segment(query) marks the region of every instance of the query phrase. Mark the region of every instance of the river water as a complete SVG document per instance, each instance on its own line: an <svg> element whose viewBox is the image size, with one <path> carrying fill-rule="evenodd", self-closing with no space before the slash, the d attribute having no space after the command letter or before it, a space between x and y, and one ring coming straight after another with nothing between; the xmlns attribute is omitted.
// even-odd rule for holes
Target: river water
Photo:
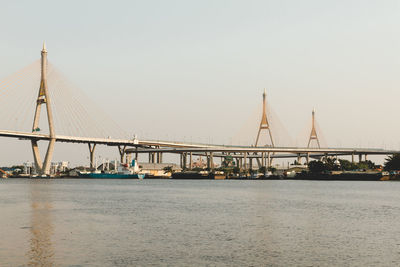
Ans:
<svg viewBox="0 0 400 267"><path fill-rule="evenodd" d="M397 266L400 261L400 182L327 181L279 181L147 180L88 180L68 179L52 180L0 179L0 266L208 266Z"/></svg>

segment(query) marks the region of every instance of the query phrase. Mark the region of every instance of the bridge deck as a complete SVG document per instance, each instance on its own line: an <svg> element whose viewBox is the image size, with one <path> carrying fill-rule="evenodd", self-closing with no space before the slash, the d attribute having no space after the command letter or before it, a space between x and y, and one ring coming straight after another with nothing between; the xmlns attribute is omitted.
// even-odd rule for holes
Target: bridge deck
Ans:
<svg viewBox="0 0 400 267"><path fill-rule="evenodd" d="M378 155L384 155L400 153L400 151L394 150L375 149L367 148L309 148L287 147L255 147L251 146L247 147L243 146L230 146L203 144L192 144L176 142L162 141L117 139L107 138L83 137L56 135L56 142L82 143L101 144L111 146L123 145L137 147L127 149L125 153L151 153L155 152L170 153L182 153L186 152L199 153L211 152L230 153L283 153L304 154L311 153L343 155L361 154ZM30 140L50 140L49 135L45 134L0 130L0 136L7 137Z"/></svg>

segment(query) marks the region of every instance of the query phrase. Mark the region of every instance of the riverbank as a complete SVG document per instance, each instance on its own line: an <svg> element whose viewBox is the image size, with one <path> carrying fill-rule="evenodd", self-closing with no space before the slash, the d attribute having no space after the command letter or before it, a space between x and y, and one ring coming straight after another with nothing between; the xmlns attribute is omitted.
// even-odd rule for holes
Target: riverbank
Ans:
<svg viewBox="0 0 400 267"><path fill-rule="evenodd" d="M285 175L250 175L246 176L242 175L232 175L198 172L176 172L178 173L173 173L171 177L163 176L147 176L143 179L168 180L170 179L175 180L305 180L328 181L393 181L400 180L400 175L385 175L380 172L347 172L325 173L316 173L304 172L289 176ZM11 176L7 179L81 179L97 179L95 178L90 178L71 176L64 176L46 177L36 176L32 177L24 175L23 176ZM101 179L107 179L106 177Z"/></svg>

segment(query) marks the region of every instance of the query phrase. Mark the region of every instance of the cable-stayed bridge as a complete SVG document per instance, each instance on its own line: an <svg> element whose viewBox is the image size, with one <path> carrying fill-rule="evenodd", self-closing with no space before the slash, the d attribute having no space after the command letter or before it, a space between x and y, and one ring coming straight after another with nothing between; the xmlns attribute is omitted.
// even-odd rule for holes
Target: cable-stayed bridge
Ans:
<svg viewBox="0 0 400 267"><path fill-rule="evenodd" d="M263 112L254 146L228 146L212 144L197 144L181 142L140 140L131 137L109 117L106 113L90 103L90 99L69 82L54 66L47 61L47 50L44 44L41 53L41 60L37 61L15 74L0 82L0 123L4 129L0 131L0 136L30 141L36 169L39 174L50 175L50 168L55 142L80 143L88 144L91 167L94 167L94 153L97 145L117 146L122 162L127 154L149 153L149 162L162 162L162 153L173 153L181 155L181 163L186 165L187 157L192 161L192 156L205 156L211 163L214 157L224 157L231 155L241 161L243 167L252 166L252 160L257 161L258 166L270 166L273 158L306 157L307 163L310 157L316 158L331 155L347 155L358 156L360 161L362 155L384 155L398 153L399 151L379 149L341 148L321 148L314 119L315 109L312 113L312 124L307 147L281 147L275 146L266 107L266 91L263 95ZM49 142L43 162L39 150L38 141L44 141ZM259 140L263 133L267 131L268 144L261 146ZM46 115L47 120L41 120L42 115ZM317 143L317 147L311 147L312 142ZM40 68L40 79L38 74Z"/></svg>

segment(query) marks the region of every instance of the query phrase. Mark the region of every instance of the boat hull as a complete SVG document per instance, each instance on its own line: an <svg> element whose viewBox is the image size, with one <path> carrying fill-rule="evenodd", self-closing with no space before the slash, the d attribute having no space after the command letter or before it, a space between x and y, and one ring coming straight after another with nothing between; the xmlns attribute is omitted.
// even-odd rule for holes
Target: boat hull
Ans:
<svg viewBox="0 0 400 267"><path fill-rule="evenodd" d="M109 173L92 173L82 174L82 173L78 176L81 178L87 178L106 179L143 179L145 176L145 174L127 174Z"/></svg>

